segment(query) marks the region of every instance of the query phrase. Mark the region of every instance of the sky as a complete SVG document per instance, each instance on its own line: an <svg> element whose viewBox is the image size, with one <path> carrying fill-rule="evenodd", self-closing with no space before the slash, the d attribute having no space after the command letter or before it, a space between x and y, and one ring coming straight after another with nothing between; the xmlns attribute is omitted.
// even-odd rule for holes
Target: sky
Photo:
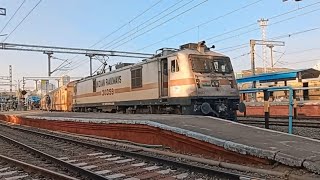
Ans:
<svg viewBox="0 0 320 180"><path fill-rule="evenodd" d="M0 16L0 32L19 6L23 3L20 9L0 34L10 34L10 36L0 36L0 42L41 45L101 49L153 53L158 49L165 47L177 48L181 45L191 42L206 41L208 46L215 45L214 51L220 52L230 57L235 71L239 71L250 68L249 39L261 39L261 32L257 20L262 18L269 19L266 34L267 39L285 42L285 47L273 47L275 67L284 67L296 69L313 67L320 62L319 32L320 0L305 0L298 2L291 0L284 2L280 0L243 0L239 1L231 0L218 1L214 0L146 0L142 1L120 0L42 0L39 4L15 31L11 32L40 0L0 0L0 7L7 8L7 16ZM0 50L0 76L8 76L8 65L13 65L13 77L15 81L23 77L38 76L47 77L47 56L39 52L28 52ZM54 54L55 59L51 60L53 69L66 59L71 64L62 71L55 72L52 76L69 75L73 77L84 77L89 75L89 59L83 55ZM113 65L119 62L138 62L142 59L114 57L108 57L108 64ZM261 47L256 46L256 60L257 66L263 66ZM99 60L93 60L93 70L97 69L100 65ZM270 50L267 49L268 66L270 66ZM27 86L32 87L34 82L30 81ZM101 39L104 40L97 44Z"/></svg>

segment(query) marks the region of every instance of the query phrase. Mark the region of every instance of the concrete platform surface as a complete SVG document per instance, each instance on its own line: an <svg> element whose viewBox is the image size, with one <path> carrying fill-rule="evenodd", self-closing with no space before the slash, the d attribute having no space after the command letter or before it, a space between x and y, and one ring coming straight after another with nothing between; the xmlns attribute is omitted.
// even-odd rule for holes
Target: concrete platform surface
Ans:
<svg viewBox="0 0 320 180"><path fill-rule="evenodd" d="M35 119L64 120L103 123L144 124L176 132L203 141L208 142L213 144L238 153L251 155L262 158L274 160L290 166L304 167L313 172L320 174L320 141L308 138L260 128L237 123L217 118L200 116L163 115L129 114L85 113L74 113L52 112L28 111L30 112L1 112L1 114L22 116Z"/></svg>

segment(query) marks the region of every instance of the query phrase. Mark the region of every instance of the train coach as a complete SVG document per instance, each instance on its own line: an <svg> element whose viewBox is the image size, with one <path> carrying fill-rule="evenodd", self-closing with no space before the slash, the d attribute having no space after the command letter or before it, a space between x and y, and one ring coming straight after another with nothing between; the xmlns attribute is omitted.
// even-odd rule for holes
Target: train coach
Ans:
<svg viewBox="0 0 320 180"><path fill-rule="evenodd" d="M133 113L168 113L181 114L204 115L210 115L227 119L232 119L236 118L236 111L239 105L239 95L230 59L226 56L210 50L203 41L199 43L191 43L180 46L180 49L173 49L163 48L154 57L135 64L121 64L117 66L115 70L102 74L90 77L77 81L74 86L72 110L79 112L93 111L110 112Z"/></svg>
<svg viewBox="0 0 320 180"><path fill-rule="evenodd" d="M45 96L42 99L41 97L40 105L40 109L44 110L57 111L71 112L73 107L73 102L74 86L76 82L76 81L72 82L71 82L66 85L60 87L50 92ZM47 99L49 96L50 101L50 105L48 107L47 103Z"/></svg>

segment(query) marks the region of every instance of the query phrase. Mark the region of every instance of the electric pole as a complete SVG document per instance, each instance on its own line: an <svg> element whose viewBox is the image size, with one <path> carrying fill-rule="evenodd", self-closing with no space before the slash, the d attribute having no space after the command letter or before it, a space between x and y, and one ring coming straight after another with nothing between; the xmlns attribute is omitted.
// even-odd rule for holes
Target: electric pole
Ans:
<svg viewBox="0 0 320 180"><path fill-rule="evenodd" d="M268 24L268 20L266 19L261 19L259 20L258 21L258 22L260 26L262 34L262 41L266 41L266 29ZM262 47L263 57L263 61L264 71L266 74L267 70L267 60L266 47L264 44Z"/></svg>
<svg viewBox="0 0 320 180"><path fill-rule="evenodd" d="M48 58L48 77L50 77L52 73L51 70L51 60L53 52L47 51L46 51L42 53L47 54Z"/></svg>
<svg viewBox="0 0 320 180"><path fill-rule="evenodd" d="M9 65L9 80L10 88L10 92L12 92L12 65Z"/></svg>
<svg viewBox="0 0 320 180"><path fill-rule="evenodd" d="M94 75L93 74L92 65L92 58L96 55L92 54L87 54L86 56L90 57L89 58L89 64L90 72L90 76Z"/></svg>
<svg viewBox="0 0 320 180"><path fill-rule="evenodd" d="M270 48L270 52L271 66L272 71L274 67L273 51L273 49L274 45L272 44L267 46Z"/></svg>

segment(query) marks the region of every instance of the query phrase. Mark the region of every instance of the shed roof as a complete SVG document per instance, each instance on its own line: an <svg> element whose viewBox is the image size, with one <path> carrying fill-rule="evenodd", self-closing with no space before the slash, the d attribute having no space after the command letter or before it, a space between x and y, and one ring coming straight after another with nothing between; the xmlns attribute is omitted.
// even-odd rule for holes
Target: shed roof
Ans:
<svg viewBox="0 0 320 180"><path fill-rule="evenodd" d="M310 69L290 70L291 71L281 72L267 73L255 75L256 76L250 76L237 79L237 83L243 83L256 81L259 82L273 82L282 81L295 80L296 78L301 79L307 79L314 78L318 78L320 74L320 71L316 70L317 69L310 68Z"/></svg>

